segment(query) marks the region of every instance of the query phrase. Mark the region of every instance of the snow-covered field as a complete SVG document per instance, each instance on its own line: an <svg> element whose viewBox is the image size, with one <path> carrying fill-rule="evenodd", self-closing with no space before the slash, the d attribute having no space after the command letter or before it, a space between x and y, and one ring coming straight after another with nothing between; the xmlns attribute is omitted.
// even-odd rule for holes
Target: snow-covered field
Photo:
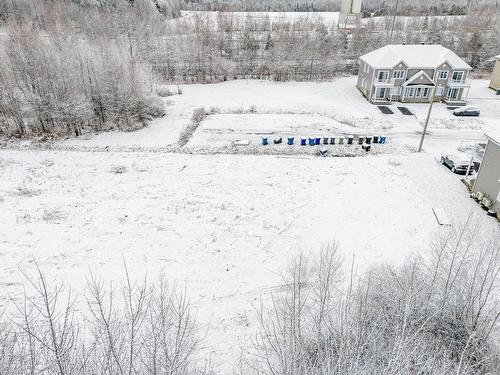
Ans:
<svg viewBox="0 0 500 375"><path fill-rule="evenodd" d="M377 107L367 102L355 86L357 77L346 77L330 82L290 82L282 83L254 80L238 80L215 84L182 86L183 94L167 98L167 115L139 131L130 133L115 132L67 140L62 145L81 146L97 146L115 148L137 147L146 148L158 148L176 145L180 133L189 123L194 109L202 107L212 114L205 118L187 146L206 146L228 145L238 139L244 138L258 145L262 135L277 136L289 136L314 135L319 137L351 134L368 135L386 135L393 144L417 147L429 104L404 104L416 115L407 117L398 111L396 103L390 106L395 114L383 115ZM480 107L482 112L480 118L457 118L441 103L435 103L425 147L427 151L437 156L442 152L455 152L458 146L472 144L484 139L483 134L499 126L500 110L500 97L494 95L486 80L474 80L469 95L469 104Z"/></svg>
<svg viewBox="0 0 500 375"><path fill-rule="evenodd" d="M234 81L217 84L183 86L183 94L167 98L167 115L139 131L127 133L115 132L69 139L56 143L57 151L5 149L0 151L0 305L5 306L9 298L18 295L23 279L19 270L30 271L34 258L49 276L81 290L90 269L108 279L120 280L124 258L136 278L146 273L153 280L161 271L178 284L186 286L207 336L204 357L210 357L218 368L230 371L237 361L240 344L248 344L255 328L252 305L259 297L281 287L279 271L295 251L313 252L336 239L348 264L354 255L358 273L379 262L400 262L407 256L424 248L435 235L448 229L437 224L432 207L443 207L449 217L459 220L470 212L476 213L493 232L499 229L469 197L458 177L437 163L436 156L483 139L483 133L499 127L500 99L487 89L487 81L474 81L470 94L470 104L479 106L483 112L479 119L456 119L443 104L436 103L423 154L409 153L410 147L417 147L428 104L407 105L416 115L404 117L393 104L394 115L385 115L364 99L354 86L355 76L330 82L312 83L253 81ZM378 149L387 154L350 158L321 158L305 155L214 155L188 154L193 147L226 146L237 139L248 139L254 147L259 147L261 136L323 136L378 133L389 136L390 147ZM193 111L203 106L210 114L203 120L184 149L176 145L181 131L189 124Z"/></svg>
<svg viewBox="0 0 500 375"><path fill-rule="evenodd" d="M334 118L323 115L311 114L247 114L220 114L210 115L207 120L202 123L190 141L190 145L197 146L216 145L223 146L235 139L246 140L254 144L258 144L263 136L270 137L270 142L277 138L285 137L282 142L286 143L288 137L295 137L294 142L299 143L301 137L328 137L332 135L343 135L358 134L360 129L340 122ZM373 126L364 131L373 135L378 135L386 130Z"/></svg>
<svg viewBox="0 0 500 375"><path fill-rule="evenodd" d="M469 211L475 212L494 230L495 225L469 197L459 179L426 154L368 156L357 158L335 158L226 155L193 155L160 153L108 152L22 151L1 150L0 155L0 286L0 306L19 293L23 278L18 270L31 271L33 258L49 276L81 290L89 270L115 282L121 278L123 258L136 278L147 273L152 280L162 270L173 282L186 287L197 309L199 319L207 334L205 356L210 356L218 368L230 370L238 358L240 343L248 343L255 327L251 305L259 298L282 285L278 272L295 251L312 252L337 239L348 264L354 256L360 272L373 263L398 261L425 246L435 234L448 229L438 226L432 211L432 207L443 206L450 217L460 219Z"/></svg>

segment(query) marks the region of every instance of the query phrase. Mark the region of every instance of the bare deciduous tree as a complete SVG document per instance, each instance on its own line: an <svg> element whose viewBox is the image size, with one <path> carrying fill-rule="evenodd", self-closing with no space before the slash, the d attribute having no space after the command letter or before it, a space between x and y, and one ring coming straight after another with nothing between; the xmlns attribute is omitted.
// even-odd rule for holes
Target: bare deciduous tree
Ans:
<svg viewBox="0 0 500 375"><path fill-rule="evenodd" d="M341 281L340 263L335 245L323 251L311 261L300 255L294 259L285 279L286 290L272 296L270 301L261 301L257 313L260 329L248 362L256 373L278 375L319 374L475 374L497 373L500 367L498 344L494 339L498 333L500 312L499 284L500 280L500 244L497 236L486 236L477 221L469 217L466 222L442 235L433 244L429 253L411 258L399 266L385 265L372 268L358 280L354 280L352 270L350 281Z"/></svg>

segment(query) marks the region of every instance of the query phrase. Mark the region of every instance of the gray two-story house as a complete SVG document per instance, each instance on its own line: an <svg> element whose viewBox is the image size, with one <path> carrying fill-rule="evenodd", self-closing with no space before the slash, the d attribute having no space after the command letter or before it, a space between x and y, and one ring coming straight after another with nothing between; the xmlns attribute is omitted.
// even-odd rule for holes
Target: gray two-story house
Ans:
<svg viewBox="0 0 500 375"><path fill-rule="evenodd" d="M388 45L359 57L359 69L357 87L370 102L375 103L398 101L403 102L429 102L433 94L435 101L443 101L449 104L464 105L470 85L470 73L472 69L469 65L452 51L439 45Z"/></svg>

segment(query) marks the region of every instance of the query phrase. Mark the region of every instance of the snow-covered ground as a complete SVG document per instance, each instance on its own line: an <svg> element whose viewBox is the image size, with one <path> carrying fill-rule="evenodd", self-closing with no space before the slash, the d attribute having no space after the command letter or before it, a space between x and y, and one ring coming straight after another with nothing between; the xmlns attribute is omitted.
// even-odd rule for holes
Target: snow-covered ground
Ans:
<svg viewBox="0 0 500 375"><path fill-rule="evenodd" d="M201 125L188 144L195 146L217 145L221 146L226 145L235 139L246 140L258 145L262 137L269 137L270 142L277 138L285 137L283 141L286 145L287 137L295 137L294 142L299 144L299 137L329 137L330 135L355 134L361 133L359 128L342 123L334 118L316 114L247 114L217 114L209 116ZM386 129L373 125L364 131L376 134L385 133Z"/></svg>
<svg viewBox="0 0 500 375"><path fill-rule="evenodd" d="M355 158L322 158L302 156L190 155L185 154L122 152L28 151L0 150L0 282L0 305L5 305L9 297L16 297L23 279L19 270L30 272L34 258L49 276L81 290L89 270L115 282L122 278L123 258L136 278L147 273L152 280L161 270L172 280L186 287L198 312L198 317L207 334L205 356L210 356L217 367L229 371L237 360L241 343L248 343L255 327L251 305L259 298L282 285L278 272L295 250L316 251L323 245L337 239L348 264L354 256L360 272L373 263L397 262L426 245L434 235L448 229L437 225L432 207L444 207L449 217L460 219L469 211L477 213L495 231L495 225L467 195L466 187L452 174L427 154L384 155Z"/></svg>
<svg viewBox="0 0 500 375"><path fill-rule="evenodd" d="M402 104L416 114L408 117L400 113L396 107L401 104L390 105L395 114L385 116L373 105L368 102L355 87L357 77L346 77L330 82L290 82L282 83L254 80L238 80L215 84L182 86L183 94L167 98L167 115L139 131L130 133L115 132L68 140L64 144L75 146L145 147L163 147L176 144L180 133L189 123L194 109L202 107L214 114L207 117L194 134L188 146L231 144L234 140L245 138L258 145L262 135L279 136L289 136L314 135L319 137L351 134L368 135L386 135L392 143L417 147L429 104ZM456 118L444 103L435 103L425 145L425 150L437 156L442 152L456 152L457 146L473 144L484 139L483 134L500 126L500 96L495 96L492 90L488 89L488 80L473 80L469 95L469 104L480 107L482 112L480 118Z"/></svg>
<svg viewBox="0 0 500 375"><path fill-rule="evenodd" d="M404 117L393 104L394 115L385 115L364 99L355 87L355 77L346 77L333 82L309 83L237 80L218 84L184 86L182 95L168 97L167 115L139 131L127 133L113 132L64 140L56 144L58 151L0 149L0 305L6 305L9 298L16 297L23 279L18 269L29 271L34 258L48 275L81 290L90 269L108 279L120 280L123 258L137 278L146 272L152 280L162 270L172 280L186 287L199 313L198 317L207 333L205 358L210 356L217 367L230 371L238 358L240 344L249 342L255 328L251 305L261 296L280 288L281 280L277 273L295 251L316 251L323 245L338 239L342 253L349 263L354 255L359 272L378 262L399 262L407 256L424 248L435 235L448 229L437 224L432 207L443 207L449 217L459 220L470 212L476 213L492 231L498 231L497 225L469 198L465 187L456 176L436 162L436 156L483 139L483 133L500 127L500 98L487 89L487 81L474 81L469 96L471 105L480 106L482 113L480 118L455 118L444 104L436 103L423 154L410 153L408 146L417 147L428 104L406 104L416 115ZM391 147L377 149L388 154L349 158L321 158L301 154L285 156L188 154L195 147L223 146L237 139L249 139L254 147L259 147L261 135L272 136L321 136L382 134L389 137ZM193 111L201 106L210 112L191 137L184 153L164 152L170 150L182 151L177 145L179 134L189 124Z"/></svg>

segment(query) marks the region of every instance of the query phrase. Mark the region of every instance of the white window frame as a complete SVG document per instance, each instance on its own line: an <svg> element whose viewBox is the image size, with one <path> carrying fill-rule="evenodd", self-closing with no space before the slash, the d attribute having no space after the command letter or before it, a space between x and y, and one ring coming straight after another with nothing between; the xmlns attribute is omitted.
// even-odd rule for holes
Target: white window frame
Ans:
<svg viewBox="0 0 500 375"><path fill-rule="evenodd" d="M437 79L442 80L446 80L448 79L449 71L447 70L438 70L437 75ZM442 74L444 73L445 73L443 77Z"/></svg>
<svg viewBox="0 0 500 375"><path fill-rule="evenodd" d="M391 95L394 96L400 96L402 91L402 87L400 86L396 86L391 88Z"/></svg>
<svg viewBox="0 0 500 375"><path fill-rule="evenodd" d="M375 91L375 99L385 99L387 94L387 90L386 89L388 88L382 87L377 87ZM383 90L383 96L377 96L377 92Z"/></svg>
<svg viewBox="0 0 500 375"><path fill-rule="evenodd" d="M436 88L436 92L435 95L438 96L443 96L444 92L444 88L443 86L439 86Z"/></svg>
<svg viewBox="0 0 500 375"><path fill-rule="evenodd" d="M465 72L463 71L453 71L451 77L451 81L454 82L463 82L465 78ZM461 74L460 77L462 77L458 80L454 78L454 75L459 73Z"/></svg>
<svg viewBox="0 0 500 375"><path fill-rule="evenodd" d="M415 90L413 87L407 87L405 91L405 97L408 98L414 98Z"/></svg>
<svg viewBox="0 0 500 375"><path fill-rule="evenodd" d="M379 70L376 74L375 76L376 82L389 82L390 78L390 71L388 70ZM379 78L380 74L383 74L381 73L386 73L386 78L381 80L381 78Z"/></svg>
<svg viewBox="0 0 500 375"><path fill-rule="evenodd" d="M459 92L460 92L459 88L455 88L451 87L449 88L448 89L447 94L447 98L450 99L457 99L458 97ZM457 94L455 97L453 97L450 95L453 90L456 90Z"/></svg>
<svg viewBox="0 0 500 375"><path fill-rule="evenodd" d="M422 97L422 93L423 89L422 87L416 87L415 90L415 98L420 98Z"/></svg>
<svg viewBox="0 0 500 375"><path fill-rule="evenodd" d="M429 96L430 91L429 87L424 87L422 90L422 98L428 98Z"/></svg>
<svg viewBox="0 0 500 375"><path fill-rule="evenodd" d="M406 76L406 71L404 70L394 70L393 73L393 78L396 79L404 79Z"/></svg>

